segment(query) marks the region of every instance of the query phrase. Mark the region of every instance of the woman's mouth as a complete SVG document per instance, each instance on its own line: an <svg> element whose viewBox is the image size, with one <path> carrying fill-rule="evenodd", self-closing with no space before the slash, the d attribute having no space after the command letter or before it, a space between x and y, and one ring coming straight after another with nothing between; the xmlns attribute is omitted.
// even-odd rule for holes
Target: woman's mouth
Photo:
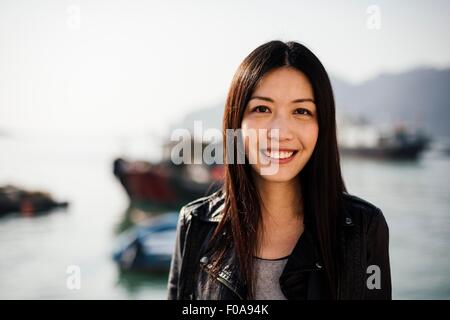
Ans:
<svg viewBox="0 0 450 320"><path fill-rule="evenodd" d="M277 150L265 149L266 150L261 150L261 152L265 158L269 160L270 162L282 164L290 162L295 156L297 154L298 150L288 149L281 149Z"/></svg>

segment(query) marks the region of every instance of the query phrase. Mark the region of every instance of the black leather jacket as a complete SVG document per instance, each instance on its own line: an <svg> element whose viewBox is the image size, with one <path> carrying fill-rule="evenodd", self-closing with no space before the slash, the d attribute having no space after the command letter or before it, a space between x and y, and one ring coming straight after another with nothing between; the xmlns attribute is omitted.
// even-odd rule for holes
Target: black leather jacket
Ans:
<svg viewBox="0 0 450 320"><path fill-rule="evenodd" d="M210 258L215 248L208 247L208 241L223 215L224 195L220 190L209 196L198 199L186 205L181 209L177 229L176 245L170 269L168 285L168 299L195 300L223 300L246 299L246 290L239 271L234 250L229 250L226 261L218 274L211 274L210 269ZM340 242L342 261L339 266L338 287L338 299L391 299L391 284L389 254L389 230L381 209L357 197L344 193L345 208L341 223L342 227ZM311 232L306 227L288 260L280 278L281 289L288 300L307 299L329 299L330 296L319 252ZM366 285L377 283L372 276L377 276L369 266L378 266L379 283L375 287Z"/></svg>

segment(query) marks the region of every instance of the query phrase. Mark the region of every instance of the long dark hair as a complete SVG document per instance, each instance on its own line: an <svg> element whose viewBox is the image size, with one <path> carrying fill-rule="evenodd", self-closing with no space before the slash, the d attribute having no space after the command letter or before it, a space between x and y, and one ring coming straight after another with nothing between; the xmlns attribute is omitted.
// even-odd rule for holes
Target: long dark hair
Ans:
<svg viewBox="0 0 450 320"><path fill-rule="evenodd" d="M259 80L269 71L279 67L289 66L303 72L309 80L313 88L318 118L319 136L311 158L299 174L302 187L302 191L305 219L305 227L308 228L307 217L311 219L327 276L332 299L337 297L338 258L338 224L342 201L342 194L346 189L341 174L339 154L336 135L335 105L330 81L325 69L317 57L307 47L295 42L270 41L258 47L246 57L237 70L231 84L226 102L223 119L224 157L231 152L238 153L236 140L232 146L227 145L226 129L240 129L245 108ZM217 241L218 247L214 254L213 270L218 270L231 244L235 249L236 256L239 262L239 269L247 288L247 299L254 299L254 290L253 257L256 252L257 231L261 218L261 198L252 178L250 165L247 161L243 164L229 163L225 158L225 175L222 190L225 196L224 215L214 232L212 241L228 234L229 241Z"/></svg>

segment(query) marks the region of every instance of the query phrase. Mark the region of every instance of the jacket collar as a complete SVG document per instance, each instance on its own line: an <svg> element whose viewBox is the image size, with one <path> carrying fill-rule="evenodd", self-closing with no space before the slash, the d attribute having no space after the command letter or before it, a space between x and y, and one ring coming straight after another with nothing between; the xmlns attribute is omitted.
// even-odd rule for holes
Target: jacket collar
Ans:
<svg viewBox="0 0 450 320"><path fill-rule="evenodd" d="M287 299L306 299L313 296L327 297L327 292L325 287L321 284L323 281L313 284L312 281L317 281L317 276L310 278L310 272L317 271L322 271L323 265L313 233L307 226L296 244L286 264L280 277L280 285L283 292ZM226 259L215 276L221 282L234 292L240 298L245 297L247 289L239 271L239 267L236 258L236 253L232 245L226 255ZM200 263L208 272L211 268L212 254L214 248L208 247L201 258ZM311 294L311 290L318 292Z"/></svg>

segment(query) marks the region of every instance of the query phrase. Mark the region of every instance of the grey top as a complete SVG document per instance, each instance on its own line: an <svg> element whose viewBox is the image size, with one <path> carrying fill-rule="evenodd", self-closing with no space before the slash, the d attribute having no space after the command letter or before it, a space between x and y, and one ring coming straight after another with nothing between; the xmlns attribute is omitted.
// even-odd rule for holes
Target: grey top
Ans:
<svg viewBox="0 0 450 320"><path fill-rule="evenodd" d="M283 294L280 287L279 279L287 261L288 257L277 259L265 259L254 257L256 278L255 289L255 300L286 300L286 298Z"/></svg>

